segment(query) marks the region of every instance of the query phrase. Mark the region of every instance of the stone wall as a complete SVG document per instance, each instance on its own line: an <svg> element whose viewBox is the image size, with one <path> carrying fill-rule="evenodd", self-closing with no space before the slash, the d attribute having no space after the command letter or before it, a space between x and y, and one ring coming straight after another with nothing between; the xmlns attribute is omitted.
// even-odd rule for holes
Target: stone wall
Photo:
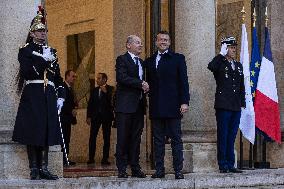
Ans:
<svg viewBox="0 0 284 189"><path fill-rule="evenodd" d="M284 120L284 63L284 27L283 23L284 13L283 11L284 7L284 2L280 0L268 0L268 13L270 26L269 29L271 41L271 46L273 61L275 69L276 81L278 91L278 95L280 110L281 125L282 135L282 140L283 142ZM267 149L267 155L272 167L284 167L283 155L284 153L284 148L283 144L269 143ZM261 53L263 50L261 48Z"/></svg>

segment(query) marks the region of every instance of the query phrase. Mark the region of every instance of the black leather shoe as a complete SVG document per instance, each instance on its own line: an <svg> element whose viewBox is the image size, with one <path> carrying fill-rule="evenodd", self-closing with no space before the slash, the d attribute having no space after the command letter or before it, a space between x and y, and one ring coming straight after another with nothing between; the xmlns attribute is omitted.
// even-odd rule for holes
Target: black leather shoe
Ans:
<svg viewBox="0 0 284 189"><path fill-rule="evenodd" d="M128 174L124 171L120 171L122 172L118 172L118 178L128 178Z"/></svg>
<svg viewBox="0 0 284 189"><path fill-rule="evenodd" d="M153 178L165 178L165 173L163 172L156 172L150 177Z"/></svg>
<svg viewBox="0 0 284 189"><path fill-rule="evenodd" d="M219 171L221 172L219 173L229 173L229 170L225 169L223 169Z"/></svg>
<svg viewBox="0 0 284 189"><path fill-rule="evenodd" d="M33 180L40 180L39 172L38 168L31 168L30 175L30 179Z"/></svg>
<svg viewBox="0 0 284 189"><path fill-rule="evenodd" d="M240 170L235 168L234 168L227 170L231 173L240 173L244 172Z"/></svg>
<svg viewBox="0 0 284 189"><path fill-rule="evenodd" d="M184 176L182 172L176 172L175 175L175 179L184 179Z"/></svg>
<svg viewBox="0 0 284 189"><path fill-rule="evenodd" d="M50 170L44 169L40 169L39 174L41 179L52 180L56 180L60 178L56 175L51 174L49 171Z"/></svg>
<svg viewBox="0 0 284 189"><path fill-rule="evenodd" d="M146 178L146 175L140 170L134 170L136 171L132 171L132 175L130 176L134 177L141 178Z"/></svg>

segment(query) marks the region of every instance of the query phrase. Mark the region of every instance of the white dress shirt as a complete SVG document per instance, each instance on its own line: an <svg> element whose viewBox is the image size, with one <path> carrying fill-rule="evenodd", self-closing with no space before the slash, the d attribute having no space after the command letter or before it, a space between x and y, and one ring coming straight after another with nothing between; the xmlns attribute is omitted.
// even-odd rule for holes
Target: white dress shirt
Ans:
<svg viewBox="0 0 284 189"><path fill-rule="evenodd" d="M158 53L156 57L156 69L158 66L159 62L161 58L161 55L168 53L168 50L167 50L163 53L162 53L158 51Z"/></svg>

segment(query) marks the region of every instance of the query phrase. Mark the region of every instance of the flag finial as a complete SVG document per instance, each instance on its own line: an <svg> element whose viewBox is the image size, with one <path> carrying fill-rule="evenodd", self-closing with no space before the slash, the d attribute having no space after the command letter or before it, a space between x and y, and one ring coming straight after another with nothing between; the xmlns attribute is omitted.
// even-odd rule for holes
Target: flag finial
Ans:
<svg viewBox="0 0 284 189"><path fill-rule="evenodd" d="M242 16L242 22L245 23L245 17L246 11L245 13L244 5L241 12Z"/></svg>
<svg viewBox="0 0 284 189"><path fill-rule="evenodd" d="M256 27L256 21L257 17L255 8L254 6L253 19L253 27Z"/></svg>
<svg viewBox="0 0 284 189"><path fill-rule="evenodd" d="M266 5L265 18L265 27L269 26L268 25L268 14L267 7Z"/></svg>

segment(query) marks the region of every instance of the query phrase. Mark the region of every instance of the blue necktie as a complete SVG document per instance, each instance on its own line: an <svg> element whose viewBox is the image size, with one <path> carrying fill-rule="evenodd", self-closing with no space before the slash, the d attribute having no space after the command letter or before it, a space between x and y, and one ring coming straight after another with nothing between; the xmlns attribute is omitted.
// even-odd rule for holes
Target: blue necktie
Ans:
<svg viewBox="0 0 284 189"><path fill-rule="evenodd" d="M135 63L138 67L139 63L139 58L138 57L134 57L135 61Z"/></svg>

